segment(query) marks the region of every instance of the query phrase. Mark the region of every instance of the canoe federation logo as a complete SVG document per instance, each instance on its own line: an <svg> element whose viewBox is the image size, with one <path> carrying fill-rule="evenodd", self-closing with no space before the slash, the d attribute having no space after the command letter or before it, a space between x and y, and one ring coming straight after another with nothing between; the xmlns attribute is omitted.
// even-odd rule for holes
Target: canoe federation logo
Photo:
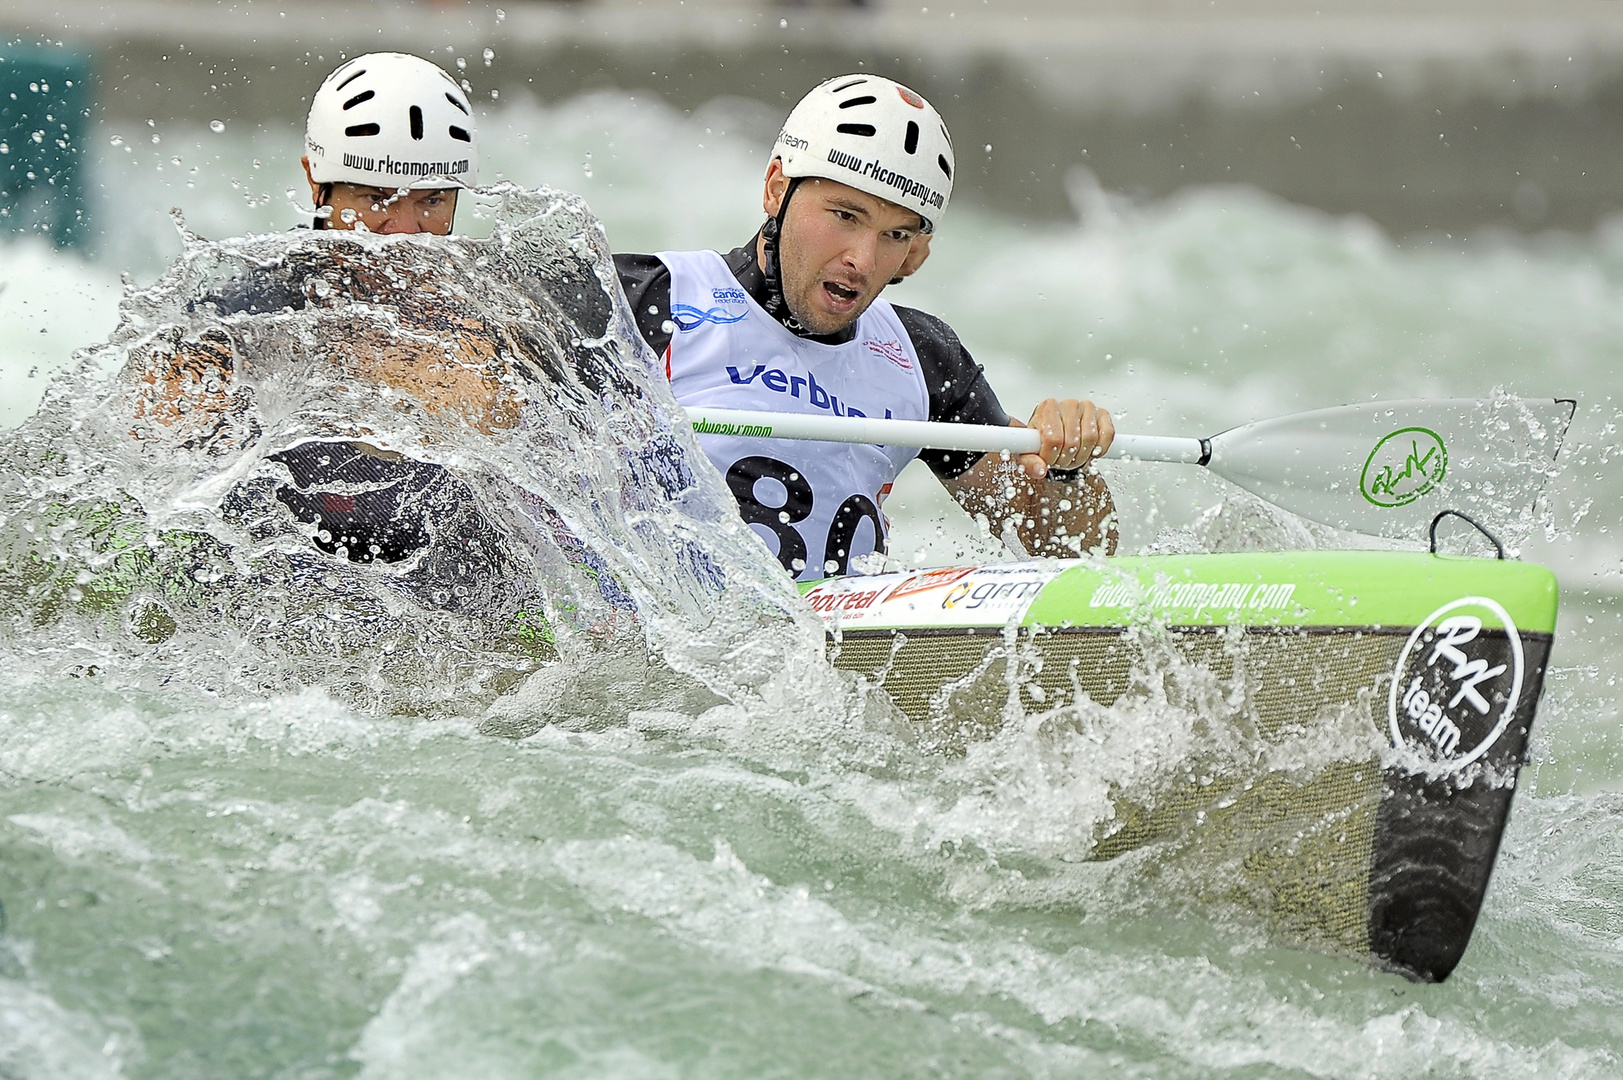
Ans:
<svg viewBox="0 0 1623 1080"><path fill-rule="evenodd" d="M723 325L738 323L748 317L748 310L742 311L733 314L721 307L714 307L703 309L690 305L677 303L672 305L671 312L673 321L679 333L689 333L708 323Z"/></svg>
<svg viewBox="0 0 1623 1080"><path fill-rule="evenodd" d="M1505 608L1489 597L1467 596L1441 606L1411 633L1398 658L1389 695L1389 727L1394 746L1407 749L1454 772L1481 758L1499 739L1516 715L1524 680L1524 652L1519 633Z"/></svg>
<svg viewBox="0 0 1623 1080"><path fill-rule="evenodd" d="M1448 457L1445 443L1435 431L1421 427L1408 427L1389 433L1378 441L1366 460L1361 476L1361 493L1371 503L1379 507L1393 508L1407 505L1435 490L1446 476Z"/></svg>

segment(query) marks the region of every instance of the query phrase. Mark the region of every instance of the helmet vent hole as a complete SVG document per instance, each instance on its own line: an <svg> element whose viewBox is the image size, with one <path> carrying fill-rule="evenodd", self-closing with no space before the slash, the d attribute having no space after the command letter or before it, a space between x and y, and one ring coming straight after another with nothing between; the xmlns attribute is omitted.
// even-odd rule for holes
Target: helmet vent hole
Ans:
<svg viewBox="0 0 1623 1080"><path fill-rule="evenodd" d="M905 152L910 155L914 154L917 149L920 135L920 131L916 122L909 121L906 128L904 144Z"/></svg>
<svg viewBox="0 0 1623 1080"><path fill-rule="evenodd" d="M424 123L422 109L418 106L412 105L409 110L410 128L410 135L413 140L420 141L424 138Z"/></svg>
<svg viewBox="0 0 1623 1080"><path fill-rule="evenodd" d="M836 129L839 133L865 137L874 137L877 132L876 126L869 124L847 124L838 124Z"/></svg>
<svg viewBox="0 0 1623 1080"><path fill-rule="evenodd" d="M345 132L346 137L358 137L375 136L380 134L381 128L377 123L368 123L346 127Z"/></svg>
<svg viewBox="0 0 1623 1080"><path fill-rule="evenodd" d="M869 95L857 97L840 103L839 108L844 109L864 105L873 104L877 101L876 97Z"/></svg>
<svg viewBox="0 0 1623 1080"><path fill-rule="evenodd" d="M837 94L856 86L864 85L867 81L865 78L858 78L845 83L833 89L830 93Z"/></svg>
<svg viewBox="0 0 1623 1080"><path fill-rule="evenodd" d="M341 91L351 83L366 74L365 68L359 70L339 84L334 90Z"/></svg>
<svg viewBox="0 0 1623 1080"><path fill-rule="evenodd" d="M466 129L453 125L449 127L449 133L454 140L471 143L472 139L470 134Z"/></svg>
<svg viewBox="0 0 1623 1080"><path fill-rule="evenodd" d="M376 96L374 91L368 90L359 94L345 102L342 107L343 111L348 111L356 106L374 98Z"/></svg>
<svg viewBox="0 0 1623 1080"><path fill-rule="evenodd" d="M465 115L469 115L469 108L451 94L445 93L446 100Z"/></svg>
<svg viewBox="0 0 1623 1080"><path fill-rule="evenodd" d="M938 155L938 164L944 174L948 180L952 180L952 168L944 155Z"/></svg>

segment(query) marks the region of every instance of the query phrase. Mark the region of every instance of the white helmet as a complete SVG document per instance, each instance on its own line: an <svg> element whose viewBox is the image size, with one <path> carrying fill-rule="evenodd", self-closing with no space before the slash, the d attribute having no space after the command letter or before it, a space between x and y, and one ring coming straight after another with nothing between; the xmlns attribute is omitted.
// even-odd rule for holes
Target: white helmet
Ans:
<svg viewBox="0 0 1623 1080"><path fill-rule="evenodd" d="M951 195L955 162L950 136L938 112L916 92L888 78L866 74L854 74L828 80L808 93L790 113L773 147L773 157L781 160L786 177L817 177L831 179L918 212L930 233L945 213Z"/></svg>
<svg viewBox="0 0 1623 1080"><path fill-rule="evenodd" d="M477 183L478 158L476 129L469 101L460 86L448 74L428 60L407 54L387 52L356 56L333 71L315 93L308 117L305 142L312 178L317 184L348 183L391 189L428 189L471 187Z"/></svg>

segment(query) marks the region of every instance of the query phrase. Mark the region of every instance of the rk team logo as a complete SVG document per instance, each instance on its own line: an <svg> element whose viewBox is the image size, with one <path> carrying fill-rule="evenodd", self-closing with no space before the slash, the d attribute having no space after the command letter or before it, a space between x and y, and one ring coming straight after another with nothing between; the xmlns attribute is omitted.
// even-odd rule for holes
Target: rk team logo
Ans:
<svg viewBox="0 0 1623 1080"><path fill-rule="evenodd" d="M1498 740L1514 718L1524 681L1524 654L1520 636L1508 612L1493 599L1475 596L1462 598L1440 607L1412 632L1397 661L1389 697L1389 724L1392 743L1457 771L1482 757Z"/></svg>
<svg viewBox="0 0 1623 1080"><path fill-rule="evenodd" d="M1361 492L1374 505L1393 508L1407 505L1435 490L1446 476L1448 464L1447 448L1438 433L1422 427L1408 427L1388 434L1377 443L1367 458L1361 474Z"/></svg>

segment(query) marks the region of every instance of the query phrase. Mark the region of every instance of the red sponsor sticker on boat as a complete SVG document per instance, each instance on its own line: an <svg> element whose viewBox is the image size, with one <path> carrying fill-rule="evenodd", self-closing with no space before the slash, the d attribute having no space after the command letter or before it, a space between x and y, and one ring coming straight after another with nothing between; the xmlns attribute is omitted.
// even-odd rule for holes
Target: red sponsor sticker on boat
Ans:
<svg viewBox="0 0 1623 1080"><path fill-rule="evenodd" d="M1047 561L964 568L945 568L919 572L833 579L812 587L804 595L810 606L832 626L850 628L868 625L904 627L995 627L1022 619L1042 588L1064 569Z"/></svg>
<svg viewBox="0 0 1623 1080"><path fill-rule="evenodd" d="M943 568L928 571L909 578L896 586L889 595L890 600L950 585L974 572L974 568Z"/></svg>

